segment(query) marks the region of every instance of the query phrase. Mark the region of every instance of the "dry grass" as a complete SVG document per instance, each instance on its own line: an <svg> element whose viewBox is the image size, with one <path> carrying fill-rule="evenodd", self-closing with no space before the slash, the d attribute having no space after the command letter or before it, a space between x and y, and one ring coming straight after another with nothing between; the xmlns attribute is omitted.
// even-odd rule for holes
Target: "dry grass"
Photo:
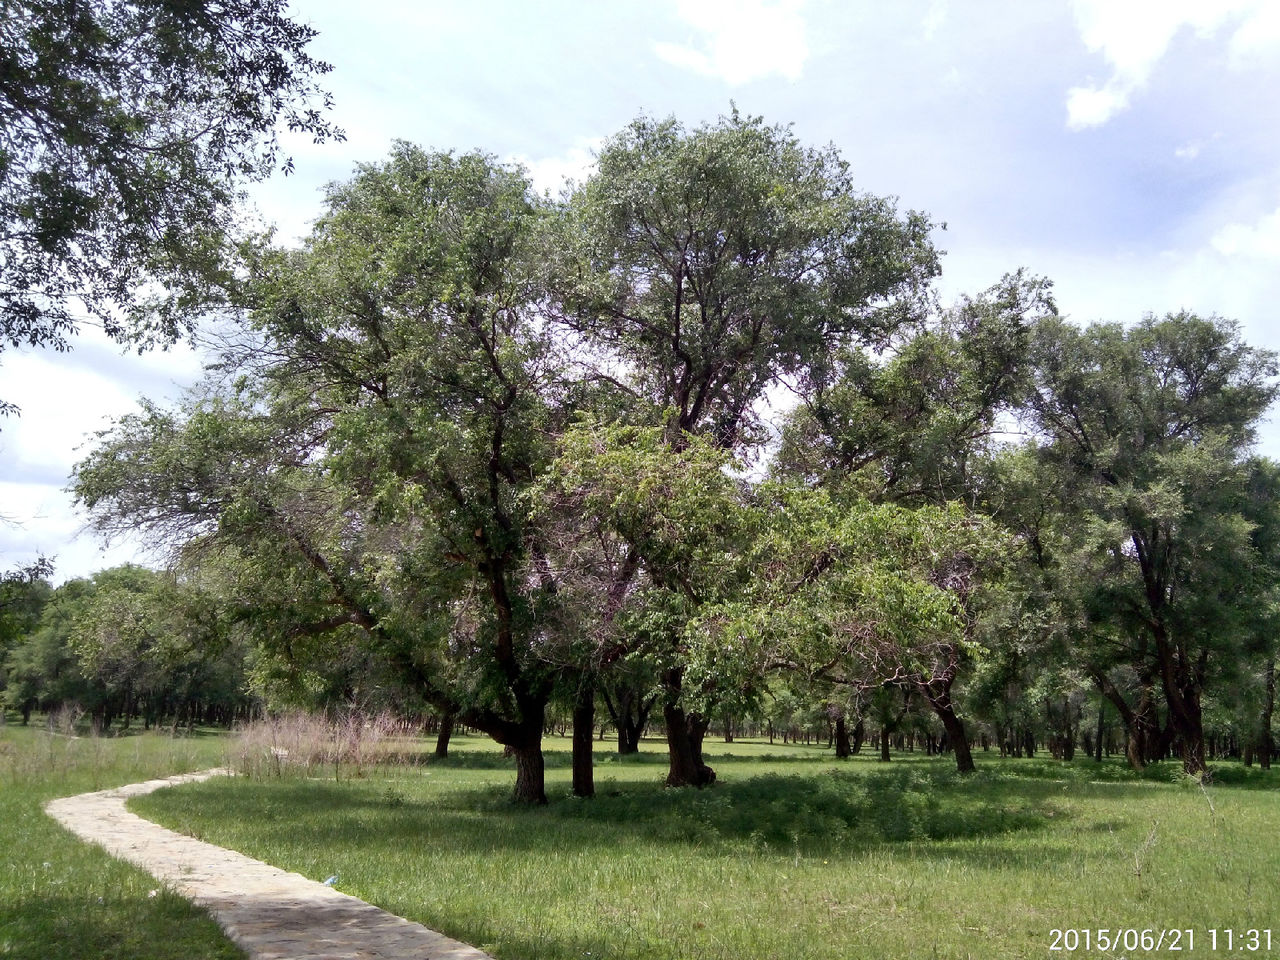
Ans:
<svg viewBox="0 0 1280 960"><path fill-rule="evenodd" d="M370 765L417 763L421 761L420 745L421 725L387 713L369 714L350 712L336 719L301 713L289 714L254 722L239 729L229 745L228 765L239 775L255 778L284 775L288 772L300 772L310 777L322 770L331 770L336 780L344 774L362 776Z"/></svg>

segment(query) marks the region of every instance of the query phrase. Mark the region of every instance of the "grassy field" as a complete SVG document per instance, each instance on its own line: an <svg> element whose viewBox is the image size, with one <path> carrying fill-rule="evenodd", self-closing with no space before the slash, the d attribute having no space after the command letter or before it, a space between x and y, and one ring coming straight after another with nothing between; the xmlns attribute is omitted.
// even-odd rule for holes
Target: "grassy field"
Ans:
<svg viewBox="0 0 1280 960"><path fill-rule="evenodd" d="M1171 763L1138 778L1116 762L979 759L980 773L964 780L953 776L949 761L899 757L886 766L864 756L841 764L819 748L756 744L708 745L721 781L705 792L664 790L660 743L624 763L607 751L597 755L597 799L584 801L570 797L567 742L548 740L549 807L521 810L508 801L514 771L487 740L457 738L451 760L419 766L366 767L360 775L334 779L334 770L191 785L134 800L133 809L170 826L319 879L338 873L338 888L484 948L502 960L720 960L1066 956L1049 950L1053 929L1192 929L1196 952L1228 957L1224 938L1209 952L1209 929L1272 929L1274 953L1280 954L1280 773L1225 765L1213 788L1180 781ZM1142 956L1116 949L1075 952L1081 956Z"/></svg>
<svg viewBox="0 0 1280 960"><path fill-rule="evenodd" d="M173 960L244 957L224 937L208 915L161 888L153 878L76 839L43 813L42 804L48 799L216 765L226 753L223 738L199 735L176 740L164 735L138 735L114 738L73 737L11 724L0 728L0 929L0 957L27 960Z"/></svg>

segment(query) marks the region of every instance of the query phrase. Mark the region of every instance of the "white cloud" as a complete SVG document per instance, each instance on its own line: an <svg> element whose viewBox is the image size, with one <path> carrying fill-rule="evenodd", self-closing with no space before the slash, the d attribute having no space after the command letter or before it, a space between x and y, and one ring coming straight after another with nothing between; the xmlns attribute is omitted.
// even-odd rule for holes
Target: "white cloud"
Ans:
<svg viewBox="0 0 1280 960"><path fill-rule="evenodd" d="M678 17L702 35L702 42L681 44L658 42L653 45L658 57L676 66L720 79L732 86L778 74L793 82L799 80L808 54L801 0L677 0Z"/></svg>
<svg viewBox="0 0 1280 960"><path fill-rule="evenodd" d="M1111 83L1102 88L1084 87L1072 88L1067 95L1068 126L1072 129L1080 129L1103 124L1116 113L1128 106L1128 93Z"/></svg>
<svg viewBox="0 0 1280 960"><path fill-rule="evenodd" d="M1240 67L1246 66L1256 61L1271 62L1280 48L1280 4L1271 2L1261 4L1252 10L1231 37L1228 48L1233 65Z"/></svg>
<svg viewBox="0 0 1280 960"><path fill-rule="evenodd" d="M1227 22L1239 22L1228 43L1233 63L1240 65L1251 59L1273 52L1280 44L1280 5L1264 0L1221 0L1214 2L1194 0L1074 0L1074 16L1082 39L1089 50L1103 55L1113 70L1109 79L1101 85L1095 83L1070 89L1067 96L1067 126L1076 130L1101 125L1129 106L1132 98L1146 86L1156 65L1165 55L1174 37L1184 28L1193 29L1202 40L1212 38Z"/></svg>
<svg viewBox="0 0 1280 960"><path fill-rule="evenodd" d="M525 155L511 156L511 161L525 167L535 190L557 196L569 181L580 184L590 174L596 163L596 154L603 143L603 138L580 138L562 155L532 159Z"/></svg>
<svg viewBox="0 0 1280 960"><path fill-rule="evenodd" d="M923 22L923 32L926 40L932 40L946 21L949 10L949 0L931 0L929 7Z"/></svg>
<svg viewBox="0 0 1280 960"><path fill-rule="evenodd" d="M1253 223L1231 223L1224 226L1215 233L1209 242L1215 251L1227 257L1245 257L1280 260L1280 207L1273 212L1261 217Z"/></svg>
<svg viewBox="0 0 1280 960"><path fill-rule="evenodd" d="M106 566L139 558L136 546L125 545L103 552L91 534L77 535L84 523L65 490L73 464L85 456L94 431L107 427L112 419L135 410L139 393L166 401L200 376L200 359L181 343L170 350L123 356L119 347L93 328L84 328L71 353L7 350L0 358L0 397L21 406L21 416L0 420L0 516L12 524L0 524L0 571L31 560L39 553L57 557L55 579L82 576Z"/></svg>

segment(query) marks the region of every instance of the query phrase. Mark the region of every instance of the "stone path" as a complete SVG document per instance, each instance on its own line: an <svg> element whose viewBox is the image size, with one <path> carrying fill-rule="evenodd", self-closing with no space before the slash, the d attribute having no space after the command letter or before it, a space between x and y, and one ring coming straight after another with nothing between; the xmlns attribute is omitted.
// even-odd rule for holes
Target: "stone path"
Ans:
<svg viewBox="0 0 1280 960"><path fill-rule="evenodd" d="M225 774L224 770L211 770L50 801L44 809L57 821L83 839L100 845L109 853L145 869L182 896L209 910L230 938L254 960L493 960L481 951L295 873L288 872L227 849L175 833L126 811L125 800L168 786Z"/></svg>

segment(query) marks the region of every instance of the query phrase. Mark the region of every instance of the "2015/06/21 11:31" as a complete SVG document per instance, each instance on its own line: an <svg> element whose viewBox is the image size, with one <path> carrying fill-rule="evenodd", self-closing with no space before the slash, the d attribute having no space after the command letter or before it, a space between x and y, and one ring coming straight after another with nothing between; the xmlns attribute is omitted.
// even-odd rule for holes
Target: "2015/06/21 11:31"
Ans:
<svg viewBox="0 0 1280 960"><path fill-rule="evenodd" d="M1253 929L1239 930L1210 928L1207 932L1210 940L1210 950L1218 950L1221 943L1221 949L1228 951L1241 950L1252 952L1272 950L1271 929Z"/></svg>
<svg viewBox="0 0 1280 960"><path fill-rule="evenodd" d="M1081 928L1051 929L1049 951L1082 952L1108 952L1116 950L1151 952L1155 951L1190 952L1197 948L1195 929ZM1272 947L1272 931L1268 929L1252 929L1210 928L1201 932L1200 946L1212 952L1217 951L1271 952Z"/></svg>

